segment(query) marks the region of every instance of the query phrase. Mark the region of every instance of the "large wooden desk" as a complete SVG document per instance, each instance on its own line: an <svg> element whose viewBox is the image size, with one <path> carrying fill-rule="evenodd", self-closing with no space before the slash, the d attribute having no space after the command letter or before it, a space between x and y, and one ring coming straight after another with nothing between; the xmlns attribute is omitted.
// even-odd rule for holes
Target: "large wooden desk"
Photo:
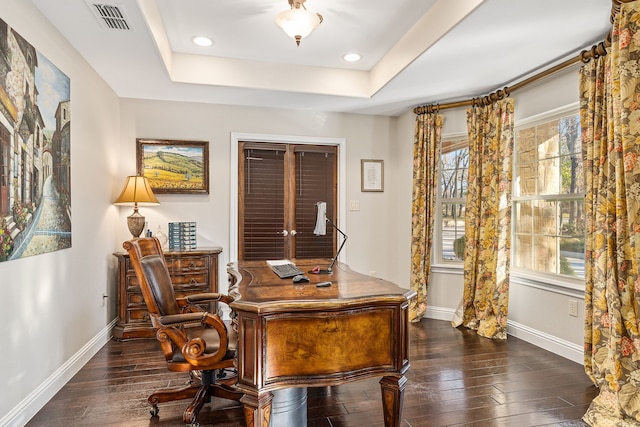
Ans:
<svg viewBox="0 0 640 427"><path fill-rule="evenodd" d="M406 381L405 372L409 369L407 328L408 322L408 301L416 293L389 282L354 272L343 264L337 264L332 275L305 274L311 279L310 283L294 284L291 279L279 279L263 261L229 264L231 281L230 294L237 299L230 305L236 316L239 337L238 360L238 387L246 394L242 401L248 427L268 427L271 414L272 391L288 387L307 387L330 386L361 379L380 376L385 427L400 427L404 388ZM328 260L293 260L301 270L307 271L317 265L326 266ZM316 288L315 283L329 280L333 282L330 287Z"/></svg>

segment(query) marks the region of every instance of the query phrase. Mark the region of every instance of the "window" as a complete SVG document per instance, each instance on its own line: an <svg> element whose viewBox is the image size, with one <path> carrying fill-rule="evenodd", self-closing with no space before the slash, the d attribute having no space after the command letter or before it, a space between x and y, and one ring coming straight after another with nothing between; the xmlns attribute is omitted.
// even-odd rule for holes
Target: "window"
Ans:
<svg viewBox="0 0 640 427"><path fill-rule="evenodd" d="M540 273L548 273L579 278L584 278L584 187L580 133L580 122L578 112L534 124L516 128L513 206L513 216L512 263L513 267Z"/></svg>
<svg viewBox="0 0 640 427"><path fill-rule="evenodd" d="M440 260L444 262L461 262L464 254L464 239L465 232L464 223L468 173L469 152L467 139L454 139L442 141L440 164L440 229L441 243Z"/></svg>
<svg viewBox="0 0 640 427"><path fill-rule="evenodd" d="M584 203L584 180L583 176L579 113L574 110L569 113L565 112L517 126L514 147L512 241L512 272L547 274L579 280L584 278L584 246L585 242ZM464 219L469 160L468 141L464 138L444 137L442 143L439 183L439 212L437 233L440 249L434 248L436 262L461 264L464 254Z"/></svg>

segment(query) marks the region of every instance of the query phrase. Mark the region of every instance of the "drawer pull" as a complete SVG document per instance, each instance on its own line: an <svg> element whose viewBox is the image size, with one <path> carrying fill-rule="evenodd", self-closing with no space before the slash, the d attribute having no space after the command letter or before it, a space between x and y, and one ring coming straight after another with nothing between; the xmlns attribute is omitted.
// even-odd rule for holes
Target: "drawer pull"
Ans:
<svg viewBox="0 0 640 427"><path fill-rule="evenodd" d="M191 262L191 263L188 268L192 270L195 269L196 269L196 265L195 262Z"/></svg>
<svg viewBox="0 0 640 427"><path fill-rule="evenodd" d="M190 281L190 285L195 286L199 285L198 284L197 280L193 278L191 278Z"/></svg>

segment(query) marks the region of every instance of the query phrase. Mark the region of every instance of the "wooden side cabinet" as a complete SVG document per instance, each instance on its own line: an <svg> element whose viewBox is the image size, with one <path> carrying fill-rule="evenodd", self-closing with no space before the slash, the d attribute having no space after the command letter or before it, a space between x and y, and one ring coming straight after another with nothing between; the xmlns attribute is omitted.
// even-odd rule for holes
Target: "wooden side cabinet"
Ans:
<svg viewBox="0 0 640 427"><path fill-rule="evenodd" d="M175 292L178 297L196 293L218 292L218 254L223 250L219 247L209 247L190 250L168 250L164 252L165 257L172 280ZM123 340L137 338L155 338L155 330L151 324L147 308L142 295L138 279L131 264L128 253L124 252L114 253L118 260L118 320L113 333L113 337L118 340ZM216 307L208 307L209 311L215 312Z"/></svg>

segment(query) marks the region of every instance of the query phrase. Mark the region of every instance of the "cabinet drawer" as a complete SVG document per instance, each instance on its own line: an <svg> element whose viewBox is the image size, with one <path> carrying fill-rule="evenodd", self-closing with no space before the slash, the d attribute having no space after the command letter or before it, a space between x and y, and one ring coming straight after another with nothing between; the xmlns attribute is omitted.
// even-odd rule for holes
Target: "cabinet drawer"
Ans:
<svg viewBox="0 0 640 427"><path fill-rule="evenodd" d="M206 283L199 283L195 285L187 285L178 287L174 287L174 291L176 298L181 298L191 294L198 293L206 293L210 292L209 288L206 285ZM126 295L128 308L147 307L142 294L139 290L137 292L133 292L130 290Z"/></svg>
<svg viewBox="0 0 640 427"><path fill-rule="evenodd" d="M207 287L209 283L209 275L206 271L201 273L193 273L178 275L172 275L171 278L174 288L185 288L189 289L195 287ZM134 276L127 276L126 281L126 286L128 291L140 292L140 283L137 276L133 275Z"/></svg>
<svg viewBox="0 0 640 427"><path fill-rule="evenodd" d="M183 274L179 276L172 276L172 282L175 290L182 289L191 289L197 287L207 288L209 280L209 275L206 273L195 273L193 274Z"/></svg>
<svg viewBox="0 0 640 427"><path fill-rule="evenodd" d="M136 292L140 293L141 292L140 287L140 283L138 277L134 274L132 275L127 275L125 280L125 284L127 292Z"/></svg>
<svg viewBox="0 0 640 427"><path fill-rule="evenodd" d="M150 322L150 316L145 306L141 308L137 308L127 309L127 317L126 322L131 324L140 323L146 323Z"/></svg>
<svg viewBox="0 0 640 427"><path fill-rule="evenodd" d="M142 293L130 292L127 295L127 307L130 308L141 307L145 307L146 309L146 306Z"/></svg>
<svg viewBox="0 0 640 427"><path fill-rule="evenodd" d="M167 268L171 274L193 271L208 270L209 268L209 257L205 256L189 256L179 257L169 256L165 257ZM135 276L135 272L131 264L130 258L127 257L125 261L126 265L126 271Z"/></svg>
<svg viewBox="0 0 640 427"><path fill-rule="evenodd" d="M146 305L142 293L129 292L127 296L127 310L133 310L142 308L146 310ZM187 289L176 289L175 294L176 298L182 298L192 294L201 293L207 293L208 291L206 287L198 286L200 287L195 287Z"/></svg>
<svg viewBox="0 0 640 427"><path fill-rule="evenodd" d="M187 273L191 271L208 271L209 267L208 262L208 257L202 256L194 256L192 257L172 257L166 258L167 268L171 274L178 274Z"/></svg>

